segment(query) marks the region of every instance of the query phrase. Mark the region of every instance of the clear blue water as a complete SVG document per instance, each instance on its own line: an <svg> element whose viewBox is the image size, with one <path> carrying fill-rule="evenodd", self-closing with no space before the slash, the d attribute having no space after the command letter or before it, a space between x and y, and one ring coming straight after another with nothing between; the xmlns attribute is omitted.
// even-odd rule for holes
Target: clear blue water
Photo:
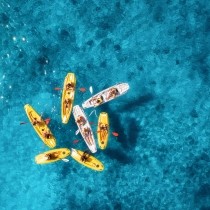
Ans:
<svg viewBox="0 0 210 210"><path fill-rule="evenodd" d="M141 1L124 0L120 1L97 0L47 0L43 1L29 0L1 0L0 5L0 36L1 40L0 69L0 134L1 138L0 145L1 156L0 161L0 210L18 210L39 209L50 210L97 209L136 210L143 209L173 210L210 209L210 110L210 42L210 9L209 1L184 0L166 1L145 0ZM61 125L60 112L61 93L53 88L62 86L63 80L68 72L74 72L77 77L77 88L75 104L80 104L90 96L89 91L82 93L78 89L82 87L88 88L92 85L95 93L119 82L129 82L130 92L116 100L97 108L97 112L106 111L110 116L111 130L120 133L118 140L111 135L107 150L98 152L94 155L104 163L106 169L102 172L96 172L82 166L72 159L68 163L62 162L41 166L34 163L34 156L49 149L40 140L30 124L19 125L28 120L23 108L24 104L29 103L46 118L51 117L50 127L57 140L57 147L74 147L80 149L87 149L80 135L75 136L76 126L72 117L68 125ZM81 140L77 145L72 144L75 139ZM97 121L93 114L89 121ZM86 114L90 113L93 109L87 109Z"/></svg>

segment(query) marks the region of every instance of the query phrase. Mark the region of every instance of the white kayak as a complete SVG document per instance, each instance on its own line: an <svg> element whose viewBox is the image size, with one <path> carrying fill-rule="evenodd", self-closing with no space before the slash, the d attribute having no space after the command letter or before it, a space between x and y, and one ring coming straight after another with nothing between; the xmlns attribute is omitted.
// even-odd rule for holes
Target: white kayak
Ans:
<svg viewBox="0 0 210 210"><path fill-rule="evenodd" d="M129 90L129 86L128 83L119 83L104 90L96 94L84 102L83 101L82 107L85 108L96 107L107 102L112 100L124 94Z"/></svg>
<svg viewBox="0 0 210 210"><path fill-rule="evenodd" d="M73 115L75 119L75 121L83 138L91 152L94 153L97 151L96 145L92 130L87 118L82 108L78 105L77 105L73 107Z"/></svg>

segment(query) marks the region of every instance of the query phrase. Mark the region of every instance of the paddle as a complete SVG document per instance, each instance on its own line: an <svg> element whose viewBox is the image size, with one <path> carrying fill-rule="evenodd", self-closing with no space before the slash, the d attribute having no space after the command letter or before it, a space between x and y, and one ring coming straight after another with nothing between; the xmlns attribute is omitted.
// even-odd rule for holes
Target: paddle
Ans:
<svg viewBox="0 0 210 210"><path fill-rule="evenodd" d="M95 109L88 115L91 116L94 111L96 117L98 118L98 116L96 110ZM91 85L89 88L90 93L93 94L93 87Z"/></svg>
<svg viewBox="0 0 210 210"><path fill-rule="evenodd" d="M88 115L91 116L94 111L96 117L98 117L98 116L95 109Z"/></svg>
<svg viewBox="0 0 210 210"><path fill-rule="evenodd" d="M68 159L62 159L62 161L66 162L70 162L69 161Z"/></svg>
<svg viewBox="0 0 210 210"><path fill-rule="evenodd" d="M93 94L93 87L91 85L89 88L90 93Z"/></svg>
<svg viewBox="0 0 210 210"><path fill-rule="evenodd" d="M44 120L47 125L49 124L51 119L49 118L48 118Z"/></svg>
<svg viewBox="0 0 210 210"><path fill-rule="evenodd" d="M85 91L86 93L86 88L82 87L83 88L79 88L79 91L84 93ZM56 87L53 89L58 91L63 89L59 87ZM92 91L92 90L93 89L89 90ZM90 88L92 88L91 86ZM92 93L91 92L91 94L92 94Z"/></svg>
<svg viewBox="0 0 210 210"><path fill-rule="evenodd" d="M82 87L83 88L79 88L80 92L84 92L82 93L86 92L86 88Z"/></svg>
<svg viewBox="0 0 210 210"><path fill-rule="evenodd" d="M118 137L120 135L116 132L112 132L112 134L113 136Z"/></svg>
<svg viewBox="0 0 210 210"><path fill-rule="evenodd" d="M76 140L73 141L73 144L76 144L80 141L76 139Z"/></svg>
<svg viewBox="0 0 210 210"><path fill-rule="evenodd" d="M112 132L112 134L115 138L116 136L116 140L118 138L119 134L116 132ZM101 133L103 131L100 130L98 131L97 132L97 133Z"/></svg>
<svg viewBox="0 0 210 210"><path fill-rule="evenodd" d="M117 141L119 134L116 132L112 132L112 134L116 139Z"/></svg>
<svg viewBox="0 0 210 210"><path fill-rule="evenodd" d="M75 133L75 135L78 135L80 131L79 128Z"/></svg>
<svg viewBox="0 0 210 210"><path fill-rule="evenodd" d="M26 124L30 122L20 122L20 125Z"/></svg>
<svg viewBox="0 0 210 210"><path fill-rule="evenodd" d="M49 118L48 118L44 120L47 125L48 125L51 119ZM29 123L30 122L20 122L20 126L21 125Z"/></svg>

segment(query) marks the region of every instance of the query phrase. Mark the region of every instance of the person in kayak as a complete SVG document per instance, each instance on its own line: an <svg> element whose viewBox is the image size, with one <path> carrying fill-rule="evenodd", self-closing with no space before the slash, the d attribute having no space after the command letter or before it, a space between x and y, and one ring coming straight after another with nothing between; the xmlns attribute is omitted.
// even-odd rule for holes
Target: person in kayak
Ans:
<svg viewBox="0 0 210 210"><path fill-rule="evenodd" d="M100 125L100 133L102 138L105 138L106 134L107 136L108 130L108 125L103 123L100 123L99 127Z"/></svg>
<svg viewBox="0 0 210 210"><path fill-rule="evenodd" d="M92 138L90 128L84 128L83 133L85 139L87 140L88 144L92 144Z"/></svg>
<svg viewBox="0 0 210 210"><path fill-rule="evenodd" d="M100 123L100 129L102 130L106 130L107 132L108 128L108 125L103 123Z"/></svg>
<svg viewBox="0 0 210 210"><path fill-rule="evenodd" d="M88 161L87 160L90 156L90 154L86 151L84 151L81 157L81 161L84 162Z"/></svg>
<svg viewBox="0 0 210 210"><path fill-rule="evenodd" d="M70 102L71 104L71 99L65 99L64 102L66 108L69 108Z"/></svg>
<svg viewBox="0 0 210 210"><path fill-rule="evenodd" d="M116 88L111 88L109 92L109 94L107 98L107 100L112 99L110 98L115 98L119 93L118 89Z"/></svg>
<svg viewBox="0 0 210 210"><path fill-rule="evenodd" d="M98 106L103 103L103 96L99 96L93 99L94 106Z"/></svg>
<svg viewBox="0 0 210 210"><path fill-rule="evenodd" d="M66 90L74 90L74 84L72 83L67 83L66 86Z"/></svg>
<svg viewBox="0 0 210 210"><path fill-rule="evenodd" d="M44 131L43 136L45 138L50 139L52 136L51 132L49 130L45 130L47 131Z"/></svg>
<svg viewBox="0 0 210 210"><path fill-rule="evenodd" d="M39 125L43 122L42 121L41 117L38 118L40 118L38 121L37 117L33 117L32 113L30 112L29 114L32 121L32 123L35 127L35 125Z"/></svg>
<svg viewBox="0 0 210 210"><path fill-rule="evenodd" d="M45 154L46 161L47 160L51 160L55 159L60 155L56 152L52 153Z"/></svg>
<svg viewBox="0 0 210 210"><path fill-rule="evenodd" d="M35 117L34 119L33 117L33 125L35 126L36 125L40 125L41 124L41 120L39 120Z"/></svg>
<svg viewBox="0 0 210 210"><path fill-rule="evenodd" d="M80 125L80 126L85 125L86 121L84 117L79 115L77 118L76 122Z"/></svg>

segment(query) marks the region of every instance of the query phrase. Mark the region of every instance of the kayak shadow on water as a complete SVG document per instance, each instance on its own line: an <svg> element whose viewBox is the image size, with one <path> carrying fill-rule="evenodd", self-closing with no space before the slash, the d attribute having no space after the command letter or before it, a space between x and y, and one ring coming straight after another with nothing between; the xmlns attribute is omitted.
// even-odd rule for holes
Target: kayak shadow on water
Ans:
<svg viewBox="0 0 210 210"><path fill-rule="evenodd" d="M135 147L137 143L138 137L139 136L141 131L142 131L142 129L140 125L138 125L137 120L135 118L132 118L128 119L129 124L128 127L128 138L129 138L128 142L130 147L133 148Z"/></svg>
<svg viewBox="0 0 210 210"><path fill-rule="evenodd" d="M133 159L124 152L121 150L117 148L118 149L114 148L108 148L103 152L112 159L114 159L118 161L123 164L128 164L133 162Z"/></svg>
<svg viewBox="0 0 210 210"><path fill-rule="evenodd" d="M74 173L77 173L77 169L72 167L71 162L70 163L68 162L66 164L65 162L62 166L62 169L60 175L60 180L62 180L68 178L71 173L72 175L72 171ZM71 157L70 156L66 157L70 160L69 161L71 161Z"/></svg>
<svg viewBox="0 0 210 210"><path fill-rule="evenodd" d="M132 101L128 101L130 102L124 105L122 105L122 109L128 110L133 109L136 107L143 106L147 103L148 103L153 100L155 99L153 98L155 98L153 94L149 93L148 94L141 96L140 96L136 99L132 99Z"/></svg>
<svg viewBox="0 0 210 210"><path fill-rule="evenodd" d="M119 134L119 136L117 140L122 146L123 148L131 150L136 146L138 138L140 135L140 133L142 130L141 126L140 126L135 118L129 117L128 117L126 121L127 126L122 123L120 125L119 119L114 119L113 121L113 125L111 125L112 129L116 130ZM125 132L126 130L126 134Z"/></svg>
<svg viewBox="0 0 210 210"><path fill-rule="evenodd" d="M117 137L117 141L121 143L122 147L126 149L129 147L128 140L128 138L126 134L125 135L125 131L126 125L125 127L124 122L120 121L119 114L120 116L120 111L116 113L110 108L109 104L105 104L101 106L104 108L100 110L104 110L102 111L107 112L109 116L110 128L110 135L109 139L114 138L111 133L114 131L118 133L119 133L119 137Z"/></svg>
<svg viewBox="0 0 210 210"><path fill-rule="evenodd" d="M109 114L110 128L111 129L110 134L110 138L114 138L115 137L111 137L111 132L115 131L120 134L118 138L117 136L117 140L121 145L124 149L131 149L136 146L137 141L141 128L138 124L135 118L130 118L130 117L124 122L121 121L119 116L120 111L116 113L117 112L112 111L112 110L108 104L104 104L103 107L103 111L107 112ZM127 131L127 135L126 133Z"/></svg>

